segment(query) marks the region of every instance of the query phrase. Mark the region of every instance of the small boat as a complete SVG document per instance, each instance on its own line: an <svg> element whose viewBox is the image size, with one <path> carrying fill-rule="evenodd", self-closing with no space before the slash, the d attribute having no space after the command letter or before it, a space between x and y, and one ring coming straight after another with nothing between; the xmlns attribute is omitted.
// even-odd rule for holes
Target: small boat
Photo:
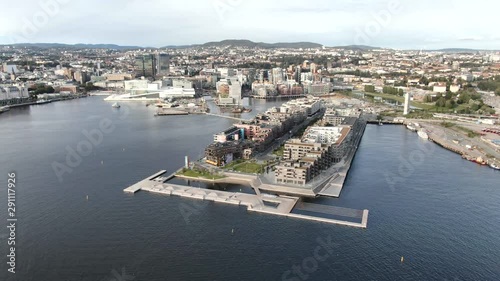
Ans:
<svg viewBox="0 0 500 281"><path fill-rule="evenodd" d="M413 124L409 123L407 126L407 130L408 128L409 130L414 132L417 131L417 128L411 125Z"/></svg>
<svg viewBox="0 0 500 281"><path fill-rule="evenodd" d="M0 113L2 113L6 112L10 110L10 107L8 106L4 106L0 107Z"/></svg>
<svg viewBox="0 0 500 281"><path fill-rule="evenodd" d="M427 133L423 130L419 130L417 133L420 138L427 140L429 138Z"/></svg>
<svg viewBox="0 0 500 281"><path fill-rule="evenodd" d="M36 103L37 104L44 104L51 103L51 101L50 100L40 99L41 100L37 100Z"/></svg>
<svg viewBox="0 0 500 281"><path fill-rule="evenodd" d="M114 108L120 108L121 106L117 103L115 103L111 106Z"/></svg>
<svg viewBox="0 0 500 281"><path fill-rule="evenodd" d="M231 113L242 113L243 111L243 109L239 107L235 107L237 108L232 109Z"/></svg>
<svg viewBox="0 0 500 281"><path fill-rule="evenodd" d="M489 165L492 169L499 170L500 170L500 166L499 166L494 163L493 163Z"/></svg>
<svg viewBox="0 0 500 281"><path fill-rule="evenodd" d="M383 125L382 121L379 121L378 125L381 126Z"/></svg>
<svg viewBox="0 0 500 281"><path fill-rule="evenodd" d="M476 159L472 159L472 162L474 162L481 165L485 165L487 164L482 157L477 157Z"/></svg>

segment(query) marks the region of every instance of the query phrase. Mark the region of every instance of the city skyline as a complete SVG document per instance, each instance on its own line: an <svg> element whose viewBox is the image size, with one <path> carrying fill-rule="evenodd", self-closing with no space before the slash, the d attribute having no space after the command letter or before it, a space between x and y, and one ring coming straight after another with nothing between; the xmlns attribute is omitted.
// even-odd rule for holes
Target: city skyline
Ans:
<svg viewBox="0 0 500 281"><path fill-rule="evenodd" d="M486 18L493 18L500 5L482 0L471 3L467 1L441 2L421 1L417 3L406 1L378 1L354 0L330 2L326 1L315 2L314 6L300 1L252 2L229 0L174 2L168 4L154 0L146 4L136 1L119 2L110 0L102 4L94 0L79 3L65 0L29 1L28 5L4 7L4 15L0 20L0 44L26 43L101 44L111 44L147 47L157 47L198 44L227 39L246 39L256 42L270 43L307 41L321 44L325 46L366 45L377 47L399 49L423 49L462 48L500 50L500 37Z"/></svg>

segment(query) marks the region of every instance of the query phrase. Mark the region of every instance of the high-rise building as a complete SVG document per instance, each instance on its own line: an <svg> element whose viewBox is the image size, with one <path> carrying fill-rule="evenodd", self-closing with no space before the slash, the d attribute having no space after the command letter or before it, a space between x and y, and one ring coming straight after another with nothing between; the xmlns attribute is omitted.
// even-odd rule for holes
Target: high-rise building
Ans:
<svg viewBox="0 0 500 281"><path fill-rule="evenodd" d="M139 76L150 77L155 77L157 73L156 68L157 67L156 63L156 59L155 55L151 54L147 54L136 57L135 64L135 68Z"/></svg>
<svg viewBox="0 0 500 281"><path fill-rule="evenodd" d="M157 71L157 75L161 75L165 76L169 74L170 66L170 57L169 55L164 53L161 53L157 55L156 63L157 63L156 69Z"/></svg>
<svg viewBox="0 0 500 281"><path fill-rule="evenodd" d="M296 65L295 74L295 81L299 84L301 84L301 67L299 64L297 67Z"/></svg>
<svg viewBox="0 0 500 281"><path fill-rule="evenodd" d="M284 81L285 79L285 77L284 72L282 68L273 68L272 71L272 83L276 85Z"/></svg>

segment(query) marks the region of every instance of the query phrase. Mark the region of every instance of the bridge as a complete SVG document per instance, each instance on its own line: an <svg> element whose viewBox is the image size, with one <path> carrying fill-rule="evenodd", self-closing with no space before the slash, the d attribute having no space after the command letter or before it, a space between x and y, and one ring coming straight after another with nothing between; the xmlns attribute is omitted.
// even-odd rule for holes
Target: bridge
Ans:
<svg viewBox="0 0 500 281"><path fill-rule="evenodd" d="M245 119L229 116L224 115L220 114L210 113L204 113L207 115L219 117L225 118L237 121L246 122L248 122L252 120Z"/></svg>

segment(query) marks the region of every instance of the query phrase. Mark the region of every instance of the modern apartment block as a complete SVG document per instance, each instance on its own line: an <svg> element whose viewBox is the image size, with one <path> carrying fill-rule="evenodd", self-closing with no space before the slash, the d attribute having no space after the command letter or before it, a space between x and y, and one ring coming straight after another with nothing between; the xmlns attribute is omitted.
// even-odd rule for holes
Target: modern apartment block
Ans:
<svg viewBox="0 0 500 281"><path fill-rule="evenodd" d="M337 126L310 126L303 135L301 139L292 139L285 143L284 149L283 160L279 165L275 166L275 176L276 182L281 184L304 185L306 184L323 171L335 164L340 162L346 156L355 150L364 130L365 123L359 114L356 116L336 116L342 119L332 120L333 116L329 116L330 120L326 123L341 121Z"/></svg>

